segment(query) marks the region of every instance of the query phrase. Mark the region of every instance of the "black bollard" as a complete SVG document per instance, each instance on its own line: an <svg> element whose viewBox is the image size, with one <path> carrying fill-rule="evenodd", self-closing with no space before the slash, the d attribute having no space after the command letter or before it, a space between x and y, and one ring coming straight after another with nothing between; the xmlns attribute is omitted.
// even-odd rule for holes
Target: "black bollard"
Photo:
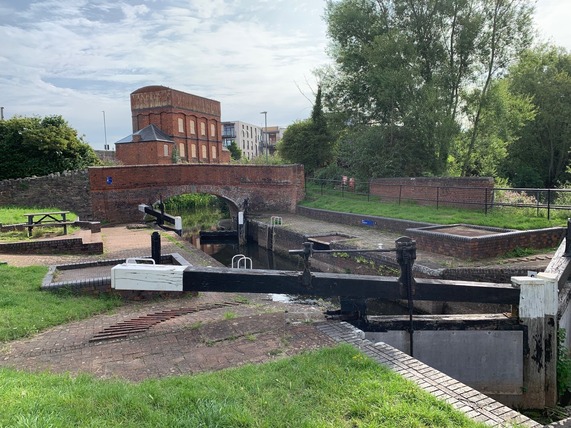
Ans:
<svg viewBox="0 0 571 428"><path fill-rule="evenodd" d="M399 282L401 286L406 288L406 292L408 299L409 323L410 352L410 356L413 356L413 335L414 331L413 318L413 310L414 306L413 302L414 286L414 279L412 273L412 267L416 258L416 241L408 237L401 237L395 241L396 244L397 260L401 270L401 274L399 278Z"/></svg>
<svg viewBox="0 0 571 428"><path fill-rule="evenodd" d="M156 264L161 264L161 238L159 232L156 231L152 233L151 238L151 256L155 263Z"/></svg>

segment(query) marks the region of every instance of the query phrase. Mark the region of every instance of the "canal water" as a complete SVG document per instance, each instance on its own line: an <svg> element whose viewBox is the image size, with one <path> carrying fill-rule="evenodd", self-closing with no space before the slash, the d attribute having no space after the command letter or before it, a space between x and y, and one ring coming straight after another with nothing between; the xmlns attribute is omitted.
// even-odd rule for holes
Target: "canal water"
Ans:
<svg viewBox="0 0 571 428"><path fill-rule="evenodd" d="M242 255L251 259L253 269L286 270L292 270L296 271L303 270L303 265L301 257L295 256L290 257L276 254L263 248L252 242L245 245L239 245L235 242L226 242L202 244L199 239L193 237L191 241L194 246L227 267L232 267L232 259L237 255Z"/></svg>

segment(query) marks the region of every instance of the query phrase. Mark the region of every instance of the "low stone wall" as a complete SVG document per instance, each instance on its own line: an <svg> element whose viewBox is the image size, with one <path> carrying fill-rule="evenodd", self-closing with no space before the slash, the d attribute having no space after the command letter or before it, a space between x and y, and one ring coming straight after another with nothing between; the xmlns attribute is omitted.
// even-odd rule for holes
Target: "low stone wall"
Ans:
<svg viewBox="0 0 571 428"><path fill-rule="evenodd" d="M78 254L103 254L103 244L101 241L84 243L81 237L68 236L70 237L63 236L57 239L38 239L15 242L0 243L0 254ZM101 232L101 222L80 221L76 221L69 225L79 227L83 230L88 230L92 233L97 233ZM16 225L0 225L0 232L4 232L16 230L26 230L27 224L18 224Z"/></svg>
<svg viewBox="0 0 571 428"><path fill-rule="evenodd" d="M78 221L80 220L68 223L68 226L74 226L79 227L84 230L89 230L93 233L97 233L101 232L101 222L85 221ZM18 230L21 231L26 230L29 224L25 223L21 223L17 224L5 225L0 224L0 232L6 232ZM54 227L62 227L55 223L54 222ZM34 225L35 228L38 225ZM47 223L43 223L47 225Z"/></svg>

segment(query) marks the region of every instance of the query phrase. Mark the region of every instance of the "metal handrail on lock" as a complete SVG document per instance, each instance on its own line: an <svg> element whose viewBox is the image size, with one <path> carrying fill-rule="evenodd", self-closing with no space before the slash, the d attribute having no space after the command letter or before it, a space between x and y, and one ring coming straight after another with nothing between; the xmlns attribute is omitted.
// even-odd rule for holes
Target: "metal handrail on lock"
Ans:
<svg viewBox="0 0 571 428"><path fill-rule="evenodd" d="M282 217L278 216L272 216L270 222L271 226L283 225L283 221Z"/></svg>
<svg viewBox="0 0 571 428"><path fill-rule="evenodd" d="M252 269L252 259L242 254L238 254L232 257L231 267L234 269ZM249 268L248 266L249 263Z"/></svg>

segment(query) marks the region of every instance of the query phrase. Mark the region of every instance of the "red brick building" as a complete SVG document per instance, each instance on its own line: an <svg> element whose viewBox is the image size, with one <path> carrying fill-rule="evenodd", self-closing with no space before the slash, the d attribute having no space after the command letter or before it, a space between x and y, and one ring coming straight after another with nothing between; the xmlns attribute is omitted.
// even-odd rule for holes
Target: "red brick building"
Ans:
<svg viewBox="0 0 571 428"><path fill-rule="evenodd" d="M116 143L116 158L125 165L156 164L165 164L182 162L195 163L229 163L230 153L222 148L221 127L220 121L221 113L220 102L179 91L162 86L146 86L131 93L131 105L133 134Z"/></svg>

